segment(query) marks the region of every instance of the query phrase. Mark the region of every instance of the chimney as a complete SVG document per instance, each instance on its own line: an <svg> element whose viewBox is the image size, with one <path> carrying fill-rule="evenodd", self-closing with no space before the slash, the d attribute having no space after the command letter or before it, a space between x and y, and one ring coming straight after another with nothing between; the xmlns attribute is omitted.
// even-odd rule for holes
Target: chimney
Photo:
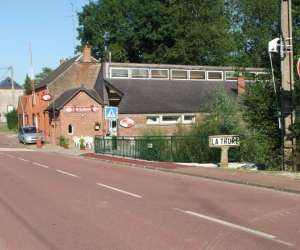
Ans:
<svg viewBox="0 0 300 250"><path fill-rule="evenodd" d="M83 49L82 56L82 62L87 63L87 62L91 62L91 48L87 46L86 45Z"/></svg>
<svg viewBox="0 0 300 250"><path fill-rule="evenodd" d="M237 80L237 92L238 96L240 96L244 93L246 89L245 78L243 76L239 76Z"/></svg>
<svg viewBox="0 0 300 250"><path fill-rule="evenodd" d="M59 60L59 65L63 65L61 64L65 63L65 58L64 60L63 58Z"/></svg>

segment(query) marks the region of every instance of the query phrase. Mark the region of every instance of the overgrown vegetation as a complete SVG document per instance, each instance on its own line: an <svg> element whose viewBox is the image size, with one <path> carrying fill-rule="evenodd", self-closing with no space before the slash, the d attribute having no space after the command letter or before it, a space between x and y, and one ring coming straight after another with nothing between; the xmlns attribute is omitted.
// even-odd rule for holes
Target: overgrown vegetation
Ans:
<svg viewBox="0 0 300 250"><path fill-rule="evenodd" d="M263 125L254 127L251 120L254 119L255 114L248 112L251 109L252 101L248 93L242 98L238 98L227 94L224 89L219 89L212 100L207 107L209 114L205 121L197 121L190 130L180 129L176 135L179 136L186 136L203 138L203 140L196 143L183 143L180 150L178 150L179 154L185 154L192 161L203 162L207 162L212 159L215 161L219 161L219 154L218 149L214 149L208 148L208 135L229 134L240 135L241 141L240 148L234 148L229 150L229 157L231 161L242 161L253 162L265 165L269 169L280 169L280 159L278 149L278 142L268 135L269 131L268 129L264 130ZM275 115L267 109L262 111L261 115L265 116L269 114L270 116ZM248 92L254 91L257 87L254 86L253 89L249 88Z"/></svg>

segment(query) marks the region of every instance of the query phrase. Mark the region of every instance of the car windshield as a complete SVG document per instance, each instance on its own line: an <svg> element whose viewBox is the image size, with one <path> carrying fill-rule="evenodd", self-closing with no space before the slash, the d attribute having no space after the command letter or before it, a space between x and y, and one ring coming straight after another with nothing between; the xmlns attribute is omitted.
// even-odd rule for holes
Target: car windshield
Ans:
<svg viewBox="0 0 300 250"><path fill-rule="evenodd" d="M25 127L27 128L23 128L24 133L36 133L37 132L35 127Z"/></svg>

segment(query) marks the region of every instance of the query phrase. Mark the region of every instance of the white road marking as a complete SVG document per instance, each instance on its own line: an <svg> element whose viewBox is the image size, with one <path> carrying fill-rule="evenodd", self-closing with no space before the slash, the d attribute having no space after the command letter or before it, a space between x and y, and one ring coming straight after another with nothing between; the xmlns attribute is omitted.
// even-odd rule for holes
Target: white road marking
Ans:
<svg viewBox="0 0 300 250"><path fill-rule="evenodd" d="M125 191L126 190L123 190L110 186L100 183L96 183L96 185L106 188L122 193L136 198L142 198L142 196L140 196L140 195Z"/></svg>
<svg viewBox="0 0 300 250"><path fill-rule="evenodd" d="M25 162L29 162L29 160L19 157L16 158L18 159Z"/></svg>
<svg viewBox="0 0 300 250"><path fill-rule="evenodd" d="M34 150L23 148L0 148L0 152L20 152L24 151L26 152L30 152L34 151Z"/></svg>
<svg viewBox="0 0 300 250"><path fill-rule="evenodd" d="M288 246L294 246L294 244L276 239L276 236L253 229L249 228L239 225L235 224L222 220L216 218L201 214L195 212L182 210L177 208L174 208L175 210L194 216L210 221L229 227L252 234L258 236L277 242Z"/></svg>
<svg viewBox="0 0 300 250"><path fill-rule="evenodd" d="M56 172L58 172L62 174L70 176L76 178L80 178L80 177L74 174L67 172L57 169Z"/></svg>
<svg viewBox="0 0 300 250"><path fill-rule="evenodd" d="M33 162L33 164L38 166L44 168L48 169L49 167L49 166L42 164L41 164L37 162Z"/></svg>
<svg viewBox="0 0 300 250"><path fill-rule="evenodd" d="M13 155L7 154L5 155L11 158L15 158L15 156Z"/></svg>

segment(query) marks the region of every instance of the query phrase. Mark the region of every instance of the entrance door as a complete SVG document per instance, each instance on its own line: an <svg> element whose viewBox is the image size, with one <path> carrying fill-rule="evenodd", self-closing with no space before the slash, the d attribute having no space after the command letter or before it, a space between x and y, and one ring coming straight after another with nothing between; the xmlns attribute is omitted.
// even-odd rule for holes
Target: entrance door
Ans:
<svg viewBox="0 0 300 250"><path fill-rule="evenodd" d="M111 136L117 136L117 121L113 120L115 121L110 120L109 123L109 131Z"/></svg>

